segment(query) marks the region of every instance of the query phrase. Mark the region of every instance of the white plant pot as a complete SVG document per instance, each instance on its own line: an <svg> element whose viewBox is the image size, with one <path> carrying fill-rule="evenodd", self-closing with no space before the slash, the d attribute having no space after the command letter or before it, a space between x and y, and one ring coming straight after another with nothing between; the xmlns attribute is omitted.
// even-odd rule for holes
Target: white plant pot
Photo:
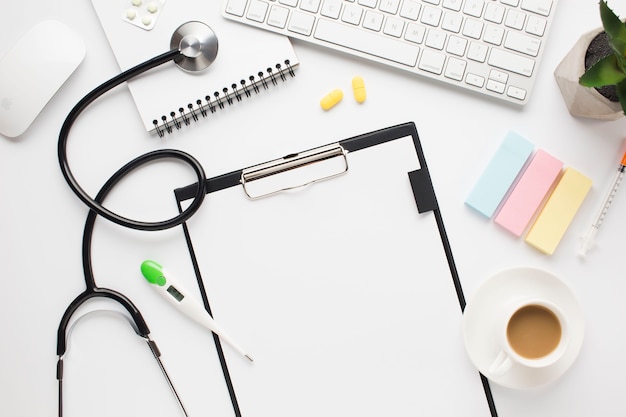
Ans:
<svg viewBox="0 0 626 417"><path fill-rule="evenodd" d="M584 61L586 52L591 40L604 29L600 28L584 34L577 42L557 67L554 74L562 95L569 111L574 116L602 120L615 120L625 116L619 103L610 101L593 88L586 87L579 85L579 78L584 72Z"/></svg>

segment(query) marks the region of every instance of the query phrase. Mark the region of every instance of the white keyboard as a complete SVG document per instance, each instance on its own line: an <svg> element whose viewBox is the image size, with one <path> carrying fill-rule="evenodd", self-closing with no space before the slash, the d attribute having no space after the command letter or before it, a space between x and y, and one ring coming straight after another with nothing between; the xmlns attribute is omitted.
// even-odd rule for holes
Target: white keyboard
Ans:
<svg viewBox="0 0 626 417"><path fill-rule="evenodd" d="M510 102L524 104L528 101L536 75L556 6L557 0L224 0L223 15L229 19L341 51Z"/></svg>

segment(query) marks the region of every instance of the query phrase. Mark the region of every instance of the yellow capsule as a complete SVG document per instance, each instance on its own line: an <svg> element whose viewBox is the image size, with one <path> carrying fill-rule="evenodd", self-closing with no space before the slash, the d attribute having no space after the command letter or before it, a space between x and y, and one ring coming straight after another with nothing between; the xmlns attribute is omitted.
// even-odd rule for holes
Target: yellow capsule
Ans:
<svg viewBox="0 0 626 417"><path fill-rule="evenodd" d="M359 76L355 76L352 80L352 84L354 96L356 100L358 103L362 103L365 101L366 97L366 91L364 82L363 78Z"/></svg>
<svg viewBox="0 0 626 417"><path fill-rule="evenodd" d="M338 103L343 99L343 92L339 89L335 89L321 99L320 104L324 110L328 110L334 106Z"/></svg>

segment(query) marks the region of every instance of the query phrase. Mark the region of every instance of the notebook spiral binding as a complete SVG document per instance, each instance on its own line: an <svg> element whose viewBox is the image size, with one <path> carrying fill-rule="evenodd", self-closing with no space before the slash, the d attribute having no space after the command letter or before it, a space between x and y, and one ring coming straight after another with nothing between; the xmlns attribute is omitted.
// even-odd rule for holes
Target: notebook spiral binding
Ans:
<svg viewBox="0 0 626 417"><path fill-rule="evenodd" d="M275 65L275 68L268 67L265 72L261 71L254 75L250 75L248 80L242 79L239 84L234 83L229 87L225 87L221 91L214 91L213 96L207 95L202 99L198 99L193 103L188 103L187 108L179 107L178 112L172 111L167 115L162 115L160 120L154 119L153 122L154 127L150 133L156 133L161 138L194 122L198 121L200 117L205 118L210 114L214 113L219 109L223 109L227 105L233 105L235 101L239 102L245 97L250 97L253 93L258 94L261 88L265 89L269 89L269 82L273 85L277 85L279 78L282 82L286 81L286 76L295 77L294 69L289 60L285 60L284 65L279 63Z"/></svg>

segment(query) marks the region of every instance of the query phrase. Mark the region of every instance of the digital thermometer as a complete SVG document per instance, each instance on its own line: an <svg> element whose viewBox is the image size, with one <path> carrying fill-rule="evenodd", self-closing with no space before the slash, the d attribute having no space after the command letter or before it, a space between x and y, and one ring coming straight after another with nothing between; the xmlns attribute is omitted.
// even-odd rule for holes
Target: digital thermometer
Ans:
<svg viewBox="0 0 626 417"><path fill-rule="evenodd" d="M154 289L178 309L198 323L207 328L220 337L220 339L231 345L239 353L251 361L254 360L244 350L229 337L208 313L201 304L189 296L190 293L187 291L168 274L167 274L160 264L150 260L146 260L141 265L141 272Z"/></svg>

